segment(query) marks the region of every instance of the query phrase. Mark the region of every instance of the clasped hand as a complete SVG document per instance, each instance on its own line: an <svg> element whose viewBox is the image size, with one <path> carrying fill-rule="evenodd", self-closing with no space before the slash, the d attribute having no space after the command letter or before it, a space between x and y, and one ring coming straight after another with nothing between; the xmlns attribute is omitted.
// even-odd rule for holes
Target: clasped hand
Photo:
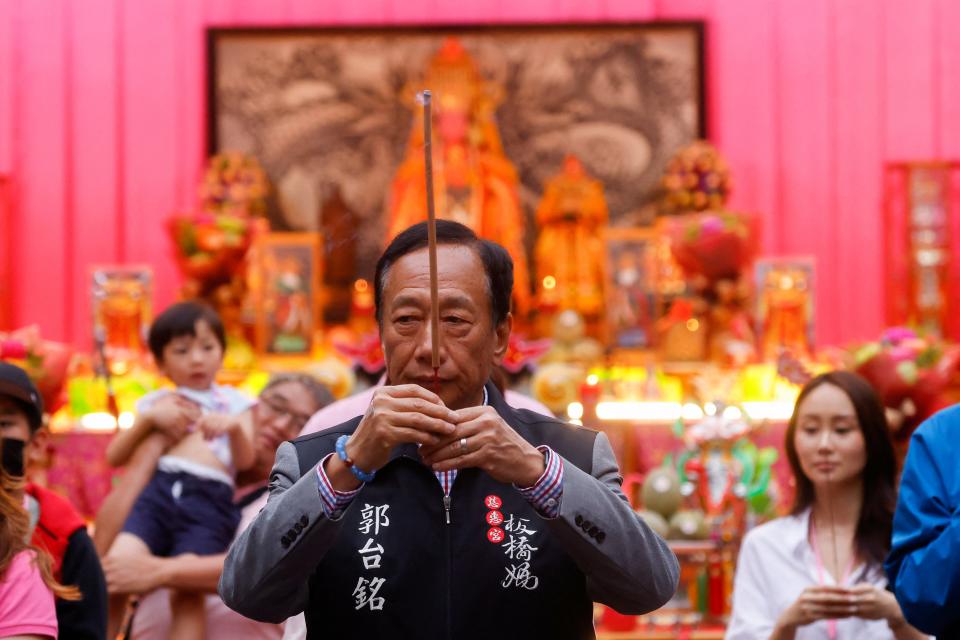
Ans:
<svg viewBox="0 0 960 640"><path fill-rule="evenodd" d="M156 401L145 413L147 419L154 430L163 434L168 442L168 446L176 443L183 439L202 414L200 406L194 402L176 393L169 393Z"/></svg>
<svg viewBox="0 0 960 640"><path fill-rule="evenodd" d="M520 436L489 406L470 407L455 411L446 407L437 395L418 385L397 385L377 389L363 418L347 444L347 452L359 468L366 470L379 469L388 461L391 452L398 444L417 443L420 447L421 458L437 472L475 467L483 470L498 481L525 487L534 485L546 468L543 454Z"/></svg>
<svg viewBox="0 0 960 640"><path fill-rule="evenodd" d="M870 584L862 583L850 587L828 586L808 587L785 613L786 623L797 626L803 626L819 620L855 617L866 619L886 619L893 623L898 622L901 614L893 594Z"/></svg>
<svg viewBox="0 0 960 640"><path fill-rule="evenodd" d="M172 393L159 399L148 411L148 416L154 429L165 436L169 445L176 444L192 431L199 431L205 439L210 439L239 430L241 426L240 416L215 413L204 413L198 404L178 394Z"/></svg>

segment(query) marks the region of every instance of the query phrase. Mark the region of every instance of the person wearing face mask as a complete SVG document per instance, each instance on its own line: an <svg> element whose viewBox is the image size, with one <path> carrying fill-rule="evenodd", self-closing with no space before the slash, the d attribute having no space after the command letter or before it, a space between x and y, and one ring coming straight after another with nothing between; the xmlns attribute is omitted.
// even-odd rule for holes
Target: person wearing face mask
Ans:
<svg viewBox="0 0 960 640"><path fill-rule="evenodd" d="M22 640L37 640L45 638L56 638L58 634L55 597L67 600L75 600L80 597L76 587L65 587L53 579L50 555L29 543L30 517L23 505L23 478L9 473L21 470L22 440L3 437L0 441L0 454L4 463L0 470L0 638L18 638ZM0 397L0 424L4 423L8 414L6 403Z"/></svg>
<svg viewBox="0 0 960 640"><path fill-rule="evenodd" d="M171 614L169 603L169 589L190 589L208 593L205 599L206 637L211 640L233 638L277 640L284 634L280 625L258 623L230 611L213 592L221 573L225 554L202 556L191 554L169 557L133 553L107 556L104 563L109 592L121 594L137 594L142 596L134 614L129 636L133 640L170 638ZM284 441L296 436L313 413L331 403L333 399L328 389L307 374L283 373L273 376L261 392L255 405L246 413L254 427L256 459L253 467L237 475L235 501L241 512L240 532L254 518L266 502L267 479L277 447ZM134 502L152 475L165 446L163 434L150 434L125 470L124 480L113 489L97 515L97 541L100 548L109 548Z"/></svg>
<svg viewBox="0 0 960 640"><path fill-rule="evenodd" d="M816 376L805 385L799 395L786 434L785 448L795 483L795 500L789 516L773 520L750 531L744 539L737 564L731 617L726 636L727 640L904 639L926 637L908 624L893 594L887 591L882 562L889 549L892 518L896 498L895 457L882 406L874 390L863 378L850 372L836 371Z"/></svg>
<svg viewBox="0 0 960 640"><path fill-rule="evenodd" d="M59 583L76 586L70 591L54 588L57 597L55 606L60 637L101 640L106 634L107 601L104 575L97 555L82 518L68 501L57 494L37 485L23 482L25 471L24 460L44 437L42 424L43 402L36 388L22 369L6 362L0 362L0 435L3 439L3 475L16 480L12 487L3 487L16 500L26 501L27 521L24 530L33 546L48 553L51 559L49 577ZM0 555L5 547L0 539ZM55 583L45 580L49 586Z"/></svg>

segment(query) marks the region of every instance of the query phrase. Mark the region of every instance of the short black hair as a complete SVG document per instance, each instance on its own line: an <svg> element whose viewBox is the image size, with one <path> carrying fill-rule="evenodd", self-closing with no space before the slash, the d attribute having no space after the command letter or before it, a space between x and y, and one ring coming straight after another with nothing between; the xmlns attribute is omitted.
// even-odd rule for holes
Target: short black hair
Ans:
<svg viewBox="0 0 960 640"><path fill-rule="evenodd" d="M157 316L150 328L148 336L148 344L156 362L162 365L164 348L175 338L188 335L192 337L196 337L196 325L198 321L206 322L214 334L222 349L226 351L226 340L224 326L218 314L211 306L195 301L188 301L174 304Z"/></svg>
<svg viewBox="0 0 960 640"><path fill-rule="evenodd" d="M489 240L479 238L473 231L464 225L453 221L438 219L436 223L436 239L438 245L455 245L467 247L475 251L483 264L494 327L500 325L509 315L514 279L512 258L502 246ZM375 306L377 322L382 326L383 291L386 276L391 266L402 257L428 247L428 231L426 222L421 222L405 229L392 240L378 260L375 272Z"/></svg>

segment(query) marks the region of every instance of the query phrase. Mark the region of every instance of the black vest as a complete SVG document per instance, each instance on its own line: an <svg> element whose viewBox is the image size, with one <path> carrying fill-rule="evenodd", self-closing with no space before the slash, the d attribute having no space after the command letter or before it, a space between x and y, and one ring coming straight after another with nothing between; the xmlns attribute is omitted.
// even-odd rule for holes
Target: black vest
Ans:
<svg viewBox="0 0 960 640"><path fill-rule="evenodd" d="M374 639L459 640L594 639L592 602L587 593L585 576L561 547L549 527L517 490L474 468L460 471L452 488L447 525L443 491L434 473L420 461L415 445L400 446L370 484L365 485L343 516L341 533L309 581L310 600L305 613L309 637ZM508 406L492 384L487 385L490 404L519 434L536 447L545 443L566 460L590 474L596 432ZM294 441L303 475L334 449L337 437L354 432L361 418Z"/></svg>

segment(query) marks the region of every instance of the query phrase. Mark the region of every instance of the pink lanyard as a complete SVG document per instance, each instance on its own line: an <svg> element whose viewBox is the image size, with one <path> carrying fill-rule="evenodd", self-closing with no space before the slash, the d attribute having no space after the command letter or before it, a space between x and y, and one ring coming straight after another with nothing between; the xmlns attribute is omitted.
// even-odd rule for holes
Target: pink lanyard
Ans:
<svg viewBox="0 0 960 640"><path fill-rule="evenodd" d="M810 533L811 547L815 558L819 584L825 586L825 579L826 571L818 549L815 524L814 520L811 517L810 524ZM842 586L849 576L853 569L853 563L855 559L854 554L851 555L848 565L841 578L837 582L837 586ZM832 640L837 638L837 619L827 619L828 637Z"/></svg>

